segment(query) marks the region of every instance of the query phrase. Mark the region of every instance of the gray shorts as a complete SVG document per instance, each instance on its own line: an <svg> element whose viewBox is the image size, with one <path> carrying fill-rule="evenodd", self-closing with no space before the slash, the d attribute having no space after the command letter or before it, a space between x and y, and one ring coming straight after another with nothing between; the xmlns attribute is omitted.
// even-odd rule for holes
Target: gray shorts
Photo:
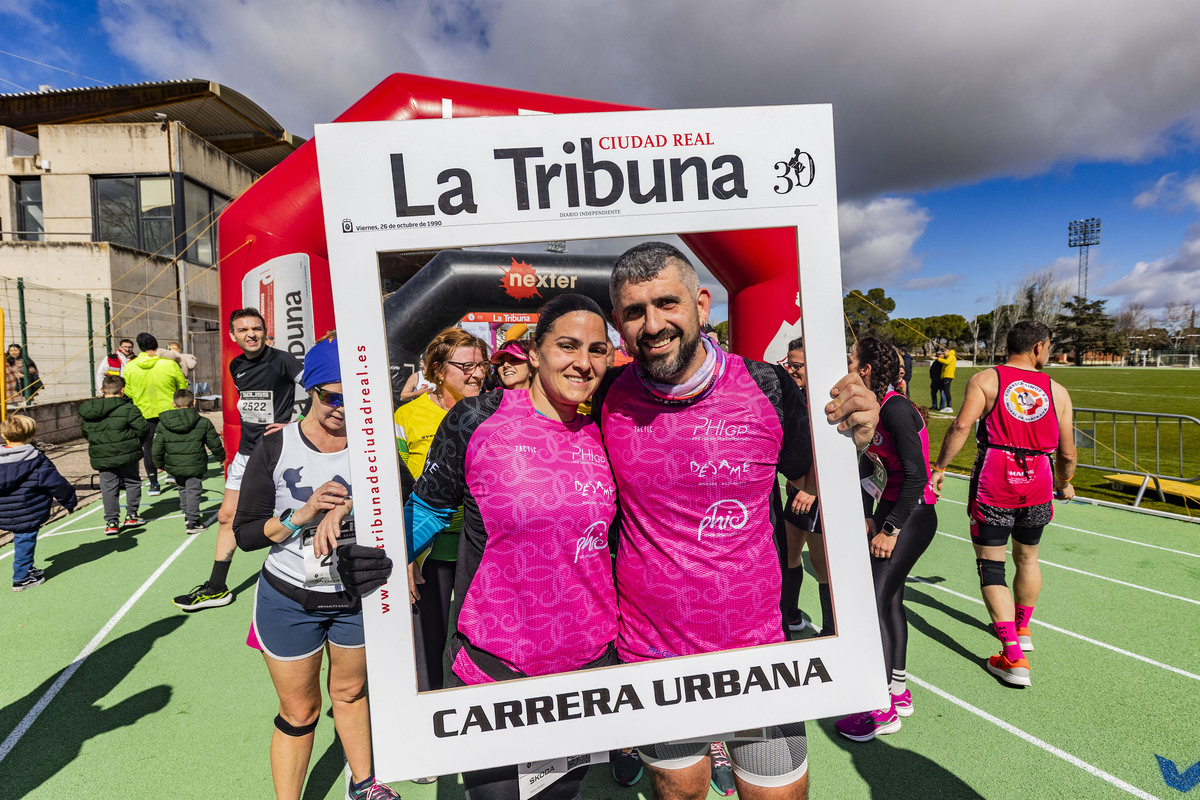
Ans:
<svg viewBox="0 0 1200 800"><path fill-rule="evenodd" d="M365 641L361 605L356 604L354 610L310 611L274 588L260 575L255 596L253 615L253 629L260 647L265 654L278 661L293 661L302 660L320 652L326 643L342 648L355 649L365 647Z"/></svg>
<svg viewBox="0 0 1200 800"><path fill-rule="evenodd" d="M777 787L790 785L807 773L807 742L805 724L801 722L771 727L768 731L768 738L764 740L734 739L726 742L735 775L745 783L763 787ZM710 743L700 742L666 742L638 748L644 763L660 769L670 770L687 768L696 764L709 754Z"/></svg>

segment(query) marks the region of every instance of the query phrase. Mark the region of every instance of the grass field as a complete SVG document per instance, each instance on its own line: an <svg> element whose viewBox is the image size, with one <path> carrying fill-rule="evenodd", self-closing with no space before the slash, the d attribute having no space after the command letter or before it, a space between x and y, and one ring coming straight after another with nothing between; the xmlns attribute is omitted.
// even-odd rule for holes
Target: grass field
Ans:
<svg viewBox="0 0 1200 800"><path fill-rule="evenodd" d="M1042 547L1045 587L1034 621L1033 688L1020 691L997 682L981 664L997 648L980 602L964 507L966 482L951 479L939 508L939 535L914 571L907 596L911 629L908 663L916 711L896 734L862 745L842 740L827 719L809 725L811 797L820 800L912 798L1167 798L1183 797L1200 757L1196 720L1200 712L1200 627L1194 622L1200 601L1200 526L1080 503L1059 505ZM238 598L231 606L185 616L169 600L206 577L211 563L216 530L185 538L173 490L144 506L147 527L113 537L103 537L98 503L44 531L37 558L49 577L44 585L4 597L0 633L5 668L0 698L0 797L40 800L158 798L270 798L267 751L276 701L261 658L244 644L260 556L238 554L230 577ZM305 799L343 798L342 754L327 714L321 718ZM585 798L648 798L648 780L629 790L613 783L604 768L596 768L584 786ZM464 796L456 775L431 786L396 784L407 800L458 800ZM801 609L817 609L815 583L809 579L802 588ZM205 511L215 511L220 483L209 480ZM0 550L0 569L10 567L10 547Z"/></svg>
<svg viewBox="0 0 1200 800"><path fill-rule="evenodd" d="M1124 368L1053 366L1047 372L1070 392L1074 407L1182 415L1200 418L1200 369L1164 368ZM1161 471L1165 474L1176 469L1185 477L1200 476L1200 425L1189 423L1183 426L1183 451L1180 459L1178 425L1163 425L1160 432L1164 455L1160 463L1155 464L1155 428L1149 421L1137 423L1136 430L1138 446L1135 459L1134 443L1135 425L1122 419L1115 426L1101 415L1095 427L1094 447L1079 446L1080 463L1122 467L1127 470ZM1074 483L1079 494L1097 499L1120 503L1133 503L1133 492L1112 489L1100 470L1078 469ZM1200 507L1169 496L1166 504L1159 502L1153 492L1147 492L1142 507L1200 516ZM950 415L933 414L930 419L930 449L934 459L951 421ZM960 409L967 381L979 368L958 368L952 387L953 408ZM918 367L910 394L917 404L929 403L927 370ZM951 465L952 471L968 474L976 456L973 436ZM1092 415L1077 415L1076 425L1088 434L1082 441L1089 442L1093 431Z"/></svg>

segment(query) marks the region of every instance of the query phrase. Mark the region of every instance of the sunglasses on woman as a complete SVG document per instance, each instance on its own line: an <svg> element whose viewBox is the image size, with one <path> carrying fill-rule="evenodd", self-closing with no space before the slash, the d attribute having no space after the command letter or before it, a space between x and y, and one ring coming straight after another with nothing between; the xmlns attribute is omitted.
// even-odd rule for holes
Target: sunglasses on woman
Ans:
<svg viewBox="0 0 1200 800"><path fill-rule="evenodd" d="M344 397L343 393L329 391L321 389L317 389L317 398L324 404L334 409L344 407Z"/></svg>

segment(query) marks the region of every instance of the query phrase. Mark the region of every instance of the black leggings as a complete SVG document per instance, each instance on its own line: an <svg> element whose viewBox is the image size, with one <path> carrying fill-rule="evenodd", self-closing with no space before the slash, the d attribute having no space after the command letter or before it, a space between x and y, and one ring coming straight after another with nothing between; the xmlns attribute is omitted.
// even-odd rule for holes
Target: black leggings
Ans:
<svg viewBox="0 0 1200 800"><path fill-rule="evenodd" d="M891 680L893 670L905 670L908 633L908 625L903 603L906 578L918 560L928 547L936 533L937 517L935 508L922 503L915 508L903 525L890 558L871 558L873 579L879 616L887 681ZM893 502L882 502L877 508L873 517L878 531L894 506Z"/></svg>
<svg viewBox="0 0 1200 800"><path fill-rule="evenodd" d="M456 562L427 558L421 571L426 583L420 586L421 598L413 607L414 619L414 637L418 692L443 689L445 651L448 639L448 623L451 606L451 598L455 577Z"/></svg>

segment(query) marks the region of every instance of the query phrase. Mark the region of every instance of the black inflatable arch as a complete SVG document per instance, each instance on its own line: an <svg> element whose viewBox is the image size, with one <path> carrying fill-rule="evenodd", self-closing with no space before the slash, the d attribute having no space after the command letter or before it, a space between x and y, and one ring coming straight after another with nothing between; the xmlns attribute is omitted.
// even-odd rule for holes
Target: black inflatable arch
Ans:
<svg viewBox="0 0 1200 800"><path fill-rule="evenodd" d="M400 406L400 392L430 340L442 329L458 322L469 312L535 312L555 295L571 292L582 294L596 300L609 320L612 312L607 285L616 256L585 256L550 253L519 253L446 250L436 255L399 289L384 300L383 309L387 337L394 406Z"/></svg>

